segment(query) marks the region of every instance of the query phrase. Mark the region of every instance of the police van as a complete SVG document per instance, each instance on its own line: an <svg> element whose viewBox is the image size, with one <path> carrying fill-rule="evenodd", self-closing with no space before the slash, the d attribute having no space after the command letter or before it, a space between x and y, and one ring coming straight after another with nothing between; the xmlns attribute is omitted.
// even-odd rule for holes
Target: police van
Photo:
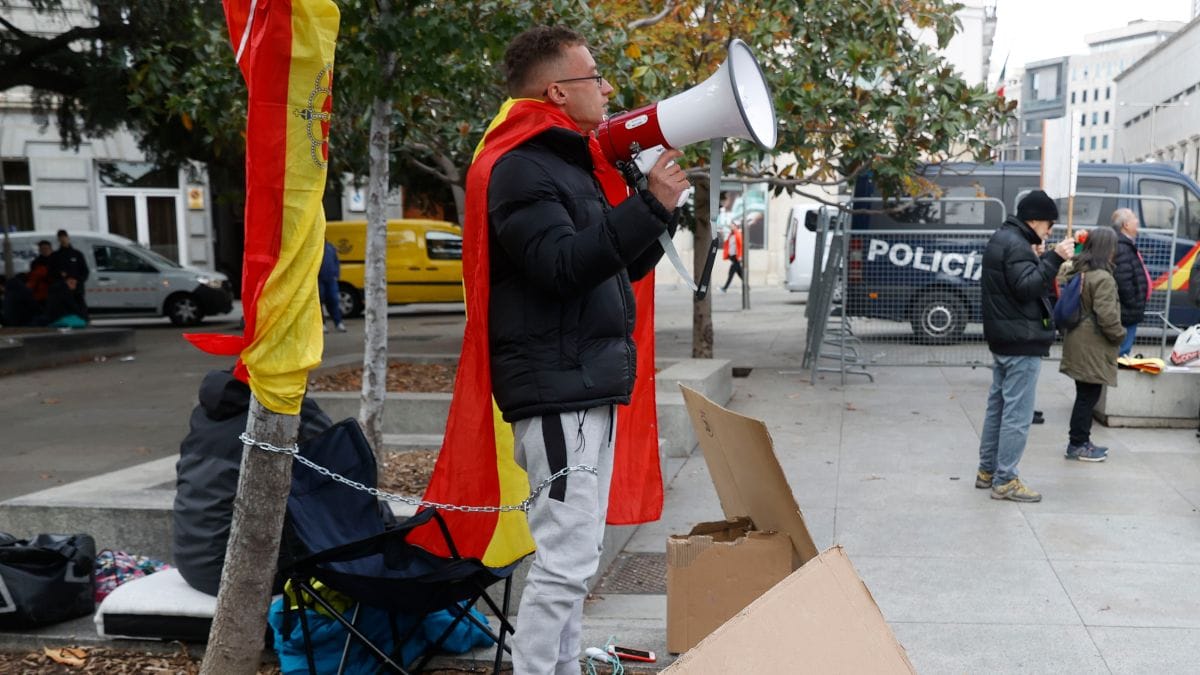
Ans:
<svg viewBox="0 0 1200 675"><path fill-rule="evenodd" d="M886 208L869 175L855 182L853 209L877 211L853 215L847 265L846 315L909 322L919 341L950 342L960 339L968 323L981 322L980 295L981 260L988 238L1024 195L1040 186L1040 163L1012 162L987 165L953 164L925 166L924 176L944 190L943 200L920 201L899 212ZM1132 208L1143 223L1136 242L1146 262L1155 291L1172 292L1169 321L1178 327L1200 322L1200 311L1186 300L1187 279L1200 237L1200 185L1171 165L1150 162L1145 164L1080 164L1076 192L1140 195L1172 198L1179 207L1178 234L1174 230L1176 207L1165 201L1119 197L1076 196L1072 224L1081 229L1110 225L1112 211L1122 207ZM1060 219L1050 240L1061 238L1067 218L1067 200L1059 200ZM1143 325L1161 325L1161 319L1148 313Z"/></svg>
<svg viewBox="0 0 1200 675"><path fill-rule="evenodd" d="M89 268L89 276L85 285L85 298L91 318L142 316L166 316L176 325L187 326L199 324L205 317L229 313L233 306L232 286L224 274L181 265L124 237L100 232L68 232L73 247L83 255ZM57 241L53 232L17 232L9 234L13 253L15 273L28 272L30 263L38 256L38 241L47 240L57 249Z"/></svg>

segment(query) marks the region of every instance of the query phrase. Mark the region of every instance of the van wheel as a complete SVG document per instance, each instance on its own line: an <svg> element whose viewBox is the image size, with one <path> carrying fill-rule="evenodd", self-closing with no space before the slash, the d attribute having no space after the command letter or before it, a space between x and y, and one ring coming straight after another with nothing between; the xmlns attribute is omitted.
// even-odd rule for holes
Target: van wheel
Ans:
<svg viewBox="0 0 1200 675"><path fill-rule="evenodd" d="M918 341L925 344L945 344L959 341L965 329L966 323L966 309L962 300L957 294L946 291L931 291L922 295L915 304L912 325L913 331Z"/></svg>
<svg viewBox="0 0 1200 675"><path fill-rule="evenodd" d="M166 302L165 313L175 326L192 326L200 324L204 316L202 311L192 296L186 293L182 293L171 296Z"/></svg>
<svg viewBox="0 0 1200 675"><path fill-rule="evenodd" d="M339 282L339 307L344 317L353 318L360 316L363 312L364 308L362 293L349 284L343 282Z"/></svg>

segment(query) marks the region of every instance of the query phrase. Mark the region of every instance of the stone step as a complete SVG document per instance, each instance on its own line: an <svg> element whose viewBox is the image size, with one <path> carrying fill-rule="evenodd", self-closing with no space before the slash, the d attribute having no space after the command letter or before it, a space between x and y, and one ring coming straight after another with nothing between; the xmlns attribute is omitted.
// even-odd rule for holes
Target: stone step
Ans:
<svg viewBox="0 0 1200 675"><path fill-rule="evenodd" d="M383 442L385 450L399 452L426 449L440 449L444 438L443 434L383 434Z"/></svg>
<svg viewBox="0 0 1200 675"><path fill-rule="evenodd" d="M0 375L26 371L101 359L114 358L135 353L135 330L119 328L87 328L78 330L64 329L48 329L34 330L16 329L0 331Z"/></svg>
<svg viewBox="0 0 1200 675"><path fill-rule="evenodd" d="M87 533L95 539L97 550L113 549L173 562L171 547L173 535L172 511L175 493L175 457L166 457L132 467L0 502L0 522L6 532L25 539L39 533ZM606 569L632 536L636 526L606 526L601 570ZM394 514L402 518L414 515L416 507L402 503L388 502ZM514 606L519 599L528 566L526 562L514 578ZM599 582L599 573L591 581L593 586Z"/></svg>

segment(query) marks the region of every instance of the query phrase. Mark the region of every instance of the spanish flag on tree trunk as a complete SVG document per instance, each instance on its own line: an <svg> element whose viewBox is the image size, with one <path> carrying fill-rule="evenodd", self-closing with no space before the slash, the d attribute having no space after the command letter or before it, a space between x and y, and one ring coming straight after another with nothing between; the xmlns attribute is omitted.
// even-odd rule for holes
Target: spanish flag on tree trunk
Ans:
<svg viewBox="0 0 1200 675"><path fill-rule="evenodd" d="M323 342L316 278L322 260L325 222L322 204L328 160L327 142L332 105L332 72L340 12L332 0L225 0L224 5L233 48L248 89L246 172L245 247L242 285L245 326L243 335L190 334L185 337L201 350L215 354L240 356L234 375L248 382L255 397L268 409L281 414L298 414L306 387L307 372L321 361Z"/></svg>
<svg viewBox="0 0 1200 675"><path fill-rule="evenodd" d="M467 177L463 259L467 323L443 445L425 499L432 502L489 507L520 504L531 491L526 474L515 461L512 427L503 421L492 395L489 342L489 227L487 211L488 184L494 164L502 155L547 129L557 126L579 131L578 125L556 107L534 99L506 100L478 147ZM637 374L631 405L618 408L615 457L608 513L609 524L632 524L656 520L661 514L663 492L659 461L654 378L653 274L634 284L637 311L634 338L637 349ZM505 567L535 550L524 512L477 512L443 511L460 555L477 558L490 567ZM612 206L624 200L630 194L620 174L604 157L594 136L590 143L597 178ZM424 527L412 533L410 540L442 555L448 554L436 530Z"/></svg>

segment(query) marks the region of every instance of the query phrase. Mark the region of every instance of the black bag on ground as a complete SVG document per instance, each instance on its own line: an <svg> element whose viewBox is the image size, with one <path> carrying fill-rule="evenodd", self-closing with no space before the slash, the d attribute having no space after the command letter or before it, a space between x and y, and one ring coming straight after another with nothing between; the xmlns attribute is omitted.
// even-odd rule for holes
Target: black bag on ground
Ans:
<svg viewBox="0 0 1200 675"><path fill-rule="evenodd" d="M21 540L5 533L0 533L0 629L27 628L54 623L90 614L95 609L93 584L96 549L94 539L86 534L65 535L57 534L40 534L29 540Z"/></svg>

